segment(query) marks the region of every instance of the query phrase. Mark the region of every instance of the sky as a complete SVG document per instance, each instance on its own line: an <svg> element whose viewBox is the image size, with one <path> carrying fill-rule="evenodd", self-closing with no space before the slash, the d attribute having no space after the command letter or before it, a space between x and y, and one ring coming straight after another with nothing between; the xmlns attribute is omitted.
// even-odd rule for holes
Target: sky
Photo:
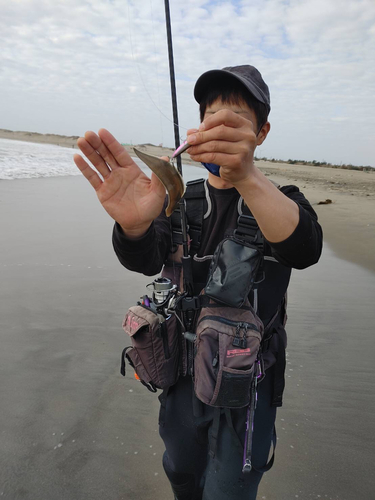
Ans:
<svg viewBox="0 0 375 500"><path fill-rule="evenodd" d="M271 90L271 132L256 154L260 157L324 161L335 163L375 166L375 0L234 0L228 1L170 0L181 140L185 138L187 129L199 125L198 106L193 97L194 82L205 71L234 65L251 64L258 68ZM173 147L174 143L165 21L164 0L0 0L0 128L82 136L86 130L108 129L123 143L153 143Z"/></svg>

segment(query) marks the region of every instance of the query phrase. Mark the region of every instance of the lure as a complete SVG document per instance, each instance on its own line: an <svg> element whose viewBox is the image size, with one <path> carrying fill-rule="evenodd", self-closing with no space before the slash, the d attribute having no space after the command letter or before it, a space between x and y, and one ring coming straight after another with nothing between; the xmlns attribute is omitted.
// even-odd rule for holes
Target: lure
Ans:
<svg viewBox="0 0 375 500"><path fill-rule="evenodd" d="M220 166L216 164L210 163L203 163L202 161L202 165L210 172L214 175L218 177L220 177ZM191 145L186 141L184 141L174 152L171 159L175 158L180 155L188 149Z"/></svg>

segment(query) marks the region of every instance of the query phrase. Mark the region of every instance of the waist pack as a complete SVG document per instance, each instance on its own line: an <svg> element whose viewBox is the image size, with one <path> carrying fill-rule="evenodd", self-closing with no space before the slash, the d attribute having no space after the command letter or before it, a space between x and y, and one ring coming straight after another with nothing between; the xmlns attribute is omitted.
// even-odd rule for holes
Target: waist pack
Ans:
<svg viewBox="0 0 375 500"><path fill-rule="evenodd" d="M121 358L121 374L125 377L125 364L126 358L134 370L138 379L153 393L158 389L164 389L175 384L179 375L179 364L181 335L174 314L166 318L144 305L131 306L126 314L123 323L123 329L129 336L132 344L123 350Z"/></svg>
<svg viewBox="0 0 375 500"><path fill-rule="evenodd" d="M248 302L240 309L228 306L224 306L210 299L209 304L201 310L198 320L196 330L194 365L194 388L196 396L204 403L211 406L231 408L241 408L249 405L251 397L251 388L254 377L261 376L260 346L264 331L264 326Z"/></svg>

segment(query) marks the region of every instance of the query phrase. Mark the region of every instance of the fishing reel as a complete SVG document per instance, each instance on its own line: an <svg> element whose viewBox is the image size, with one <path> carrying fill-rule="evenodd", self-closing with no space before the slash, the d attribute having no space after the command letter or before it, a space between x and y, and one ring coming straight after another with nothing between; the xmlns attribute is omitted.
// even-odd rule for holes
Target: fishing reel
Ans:
<svg viewBox="0 0 375 500"><path fill-rule="evenodd" d="M164 318L168 318L175 306L176 299L178 290L176 285L172 284L172 281L168 278L162 277L158 277L151 283L146 286L147 289L152 290L152 297L145 295L142 300L142 305L149 307Z"/></svg>

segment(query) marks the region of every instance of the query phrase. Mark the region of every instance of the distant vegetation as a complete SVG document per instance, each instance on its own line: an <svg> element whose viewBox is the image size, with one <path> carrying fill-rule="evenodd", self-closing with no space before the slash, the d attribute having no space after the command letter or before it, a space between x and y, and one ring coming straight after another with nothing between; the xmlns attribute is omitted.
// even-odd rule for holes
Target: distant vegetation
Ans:
<svg viewBox="0 0 375 500"><path fill-rule="evenodd" d="M259 158L255 157L256 162L257 161L261 160L276 163L282 163L295 165L296 164L308 166L322 167L333 168L362 171L369 172L375 172L375 168L369 166L357 166L350 164L344 164L338 165L329 163L324 161L320 162L315 160L311 161L297 160L288 159L287 161L273 158L271 159L265 157Z"/></svg>

